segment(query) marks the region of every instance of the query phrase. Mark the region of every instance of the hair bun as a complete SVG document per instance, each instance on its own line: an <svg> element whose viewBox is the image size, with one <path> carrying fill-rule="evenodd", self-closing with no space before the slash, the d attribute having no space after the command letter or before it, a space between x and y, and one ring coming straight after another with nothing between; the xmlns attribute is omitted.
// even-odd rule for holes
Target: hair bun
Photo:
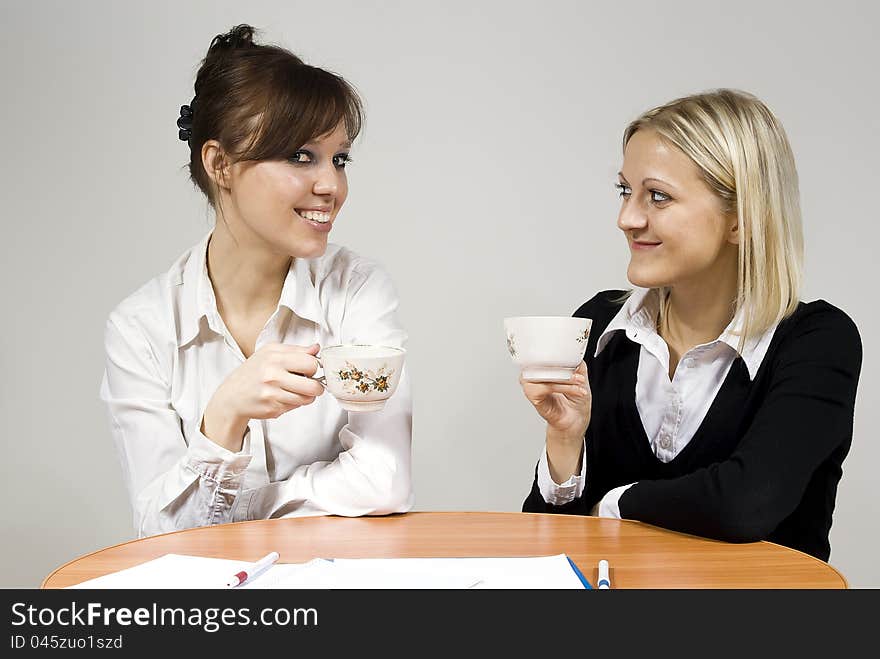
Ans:
<svg viewBox="0 0 880 659"><path fill-rule="evenodd" d="M254 47L253 37L256 30L251 26L246 24L242 24L234 27L224 34L216 35L212 41L208 52L211 53L217 51L227 51L236 49Z"/></svg>

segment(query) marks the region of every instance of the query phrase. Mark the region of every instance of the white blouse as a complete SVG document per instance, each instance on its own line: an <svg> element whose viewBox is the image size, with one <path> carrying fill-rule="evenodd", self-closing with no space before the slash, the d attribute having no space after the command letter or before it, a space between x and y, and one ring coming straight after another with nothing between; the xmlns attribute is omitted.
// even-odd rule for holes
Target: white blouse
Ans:
<svg viewBox="0 0 880 659"><path fill-rule="evenodd" d="M746 340L741 353L737 352L743 318L741 314L736 316L716 340L693 348L682 356L671 381L669 375L669 347L656 330L656 320L659 310L659 298L655 289L636 288L597 340L596 357L603 350L615 332L623 331L628 339L640 345L635 394L636 405L652 450L660 462L669 462L685 448L699 428L737 356L743 357L750 378L754 379L766 353L776 329L776 324L759 336ZM540 458L537 472L539 489L547 504L561 505L572 501L583 493L587 476L586 460L582 460L581 471L562 484L555 483L550 475L545 449ZM610 490L594 509L593 514L604 517L620 518L619 499L632 483Z"/></svg>
<svg viewBox="0 0 880 659"><path fill-rule="evenodd" d="M405 366L397 390L381 412L347 413L327 391L312 403L268 420L250 420L241 451L236 454L212 442L199 431L203 413L219 384L246 359L221 318L205 264L209 233L169 268L123 301L109 316L105 331L106 367L100 393L108 408L114 440L133 507L135 526L140 537L191 527L261 518L331 514L350 516L404 512L412 508L411 465L412 402ZM276 309L257 338L255 350L268 343L326 346L343 343L373 343L404 348L407 336L397 319L398 299L391 279L379 265L332 243L323 256L313 259L293 259Z"/></svg>

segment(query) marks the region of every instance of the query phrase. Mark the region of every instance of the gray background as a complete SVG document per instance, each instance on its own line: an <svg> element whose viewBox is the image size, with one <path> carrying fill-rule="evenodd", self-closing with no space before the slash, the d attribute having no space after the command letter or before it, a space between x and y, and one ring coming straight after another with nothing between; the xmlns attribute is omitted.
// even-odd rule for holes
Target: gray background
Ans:
<svg viewBox="0 0 880 659"><path fill-rule="evenodd" d="M832 562L855 587L880 587L880 564L875 560L880 521L875 471L879 459L878 360L872 339L879 320L871 268L880 245L876 168L879 145L876 26L880 18L876 3L828 2L821 8L770 3L404 2L250 2L246 11L239 2L28 2L0 4L5 37L0 42L2 81L2 344L3 491L1 565L0 586L36 587L55 567L86 553L133 537L129 506L98 390L103 366L102 333L107 314L121 299L167 267L212 225L205 202L186 179L187 148L176 137L177 109L191 98L196 67L213 36L242 21L263 29L262 36L348 78L366 98L368 121L350 170L351 194L330 239L383 262L398 284L415 385L414 474L417 510L519 510L543 443L543 425L522 395L505 347L501 320L508 315L568 314L599 289L626 286L627 248L615 224L618 202L611 184L620 165L621 130L638 112L681 95L724 85L757 93L778 115L789 134L799 165L807 247L806 300L825 298L848 312L859 326L865 347L852 450L844 466L832 533Z"/></svg>

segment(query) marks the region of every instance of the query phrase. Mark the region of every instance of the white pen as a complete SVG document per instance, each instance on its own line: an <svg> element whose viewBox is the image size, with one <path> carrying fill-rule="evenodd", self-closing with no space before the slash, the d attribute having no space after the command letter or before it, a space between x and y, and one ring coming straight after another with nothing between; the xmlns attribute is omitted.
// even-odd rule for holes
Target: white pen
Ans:
<svg viewBox="0 0 880 659"><path fill-rule="evenodd" d="M253 564L247 569L239 572L232 577L226 584L227 587L235 587L252 578L276 562L279 558L278 552L271 552Z"/></svg>
<svg viewBox="0 0 880 659"><path fill-rule="evenodd" d="M598 568L598 589L610 589L609 566L608 561L603 559L599 561Z"/></svg>

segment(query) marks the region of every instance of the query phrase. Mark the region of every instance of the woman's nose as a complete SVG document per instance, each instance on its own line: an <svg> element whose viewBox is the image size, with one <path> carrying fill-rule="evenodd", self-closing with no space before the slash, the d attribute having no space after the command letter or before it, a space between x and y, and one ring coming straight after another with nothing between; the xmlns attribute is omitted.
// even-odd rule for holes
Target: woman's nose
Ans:
<svg viewBox="0 0 880 659"><path fill-rule="evenodd" d="M624 231L628 231L643 228L647 226L647 215L644 210L631 200L627 200L622 206L618 218L617 224L620 229Z"/></svg>
<svg viewBox="0 0 880 659"><path fill-rule="evenodd" d="M338 181L339 173L336 167L332 163L328 166L320 167L317 173L317 176L314 182L313 190L315 194L324 195L330 195L334 194L338 191L339 183Z"/></svg>

